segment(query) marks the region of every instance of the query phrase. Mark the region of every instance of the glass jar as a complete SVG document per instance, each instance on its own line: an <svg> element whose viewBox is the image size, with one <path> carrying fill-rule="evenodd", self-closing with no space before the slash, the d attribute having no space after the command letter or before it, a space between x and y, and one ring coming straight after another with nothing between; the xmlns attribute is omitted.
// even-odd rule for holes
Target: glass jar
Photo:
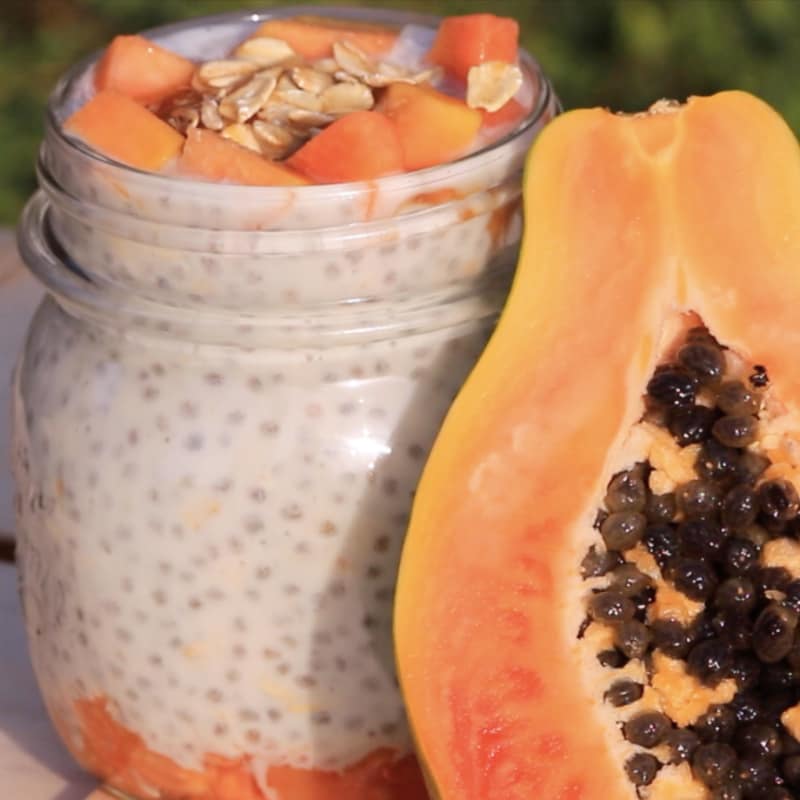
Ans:
<svg viewBox="0 0 800 800"><path fill-rule="evenodd" d="M39 166L40 186L21 219L19 238L23 259L49 292L35 316L15 373L13 447L22 594L33 664L49 714L73 756L117 791L133 797L190 800L292 800L296 797L407 800L424 797L393 669L391 617L395 573L414 488L440 422L488 337L507 291L518 249L521 164L536 131L556 112L556 100L534 61L526 55L522 64L537 97L532 113L512 134L452 164L364 183L287 189L209 184L140 172L109 160L62 134L60 122L80 102L91 79L91 62L80 65L60 82L51 101ZM205 46L223 50L265 15L225 15L159 29L147 35L192 57L192 35L202 28ZM430 25L431 18L358 10L358 19Z"/></svg>

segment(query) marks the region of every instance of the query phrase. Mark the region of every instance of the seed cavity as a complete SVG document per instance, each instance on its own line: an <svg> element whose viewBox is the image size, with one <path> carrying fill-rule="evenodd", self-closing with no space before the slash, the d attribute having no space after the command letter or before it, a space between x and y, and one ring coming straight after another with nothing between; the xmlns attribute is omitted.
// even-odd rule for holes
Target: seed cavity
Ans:
<svg viewBox="0 0 800 800"><path fill-rule="evenodd" d="M793 461L767 442L773 435L767 429L769 378L763 364L742 373L741 362L726 351L703 326L690 329L671 362L658 366L646 387L644 425L653 437L649 456L612 476L596 516L595 539L581 560L580 573L586 584L586 619L580 633L583 647L594 647L596 662L608 678L601 699L615 714L628 749L622 767L639 796L646 799L658 784L684 775L712 800L800 800L800 497L793 481Z"/></svg>

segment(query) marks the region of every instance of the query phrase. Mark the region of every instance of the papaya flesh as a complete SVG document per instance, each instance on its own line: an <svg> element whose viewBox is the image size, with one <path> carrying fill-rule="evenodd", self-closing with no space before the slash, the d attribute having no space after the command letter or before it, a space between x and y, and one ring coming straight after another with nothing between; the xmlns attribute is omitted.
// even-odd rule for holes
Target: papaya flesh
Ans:
<svg viewBox="0 0 800 800"><path fill-rule="evenodd" d="M769 799L800 797L792 760L800 734L799 660L793 644L800 610L792 605L800 573L797 488L800 429L800 153L792 132L768 105L743 92L727 92L678 104L659 103L647 113L621 117L599 109L568 112L547 126L530 153L524 178L525 230L516 278L496 332L447 416L418 486L398 577L395 612L396 662L413 732L433 797L439 800L629 800L704 800L722 796ZM674 422L686 401L676 383L689 345L721 353L722 370L703 384L692 372L691 408L706 404L706 431L688 434ZM620 530L608 524L622 481L649 480L640 541L611 547ZM617 612L602 607L622 562L653 579L646 605L598 629L598 620ZM669 645L653 624L640 661L625 654L633 642L620 640L621 619L650 622L656 617L687 634L685 652ZM725 617L728 580L747 582L756 598L739 616ZM721 397L738 380L741 423L736 430L723 430L731 415ZM637 685L640 699L621 701L609 688L617 677ZM650 503L663 501L673 495L656 543ZM749 496L746 525L731 514L730 491ZM644 734L624 709L661 714ZM696 505L698 481L714 501L700 514ZM678 733L694 743L682 759L674 749ZM702 580L686 581L687 564L707 571ZM618 561L595 570L598 554ZM733 666L756 663L748 677ZM688 531L706 526L693 543ZM758 461L750 476L739 470Z"/></svg>
<svg viewBox="0 0 800 800"><path fill-rule="evenodd" d="M66 130L80 137L101 152L121 162L143 170L157 171L178 158L184 143L184 137L155 114L126 95L110 89L106 89L99 92L65 121L64 126Z"/></svg>
<svg viewBox="0 0 800 800"><path fill-rule="evenodd" d="M433 44L428 54L428 60L443 67L453 77L466 81L470 68L488 61L502 61L508 63L515 63L518 55L519 24L513 19L486 13L477 13L458 16L445 17L440 24Z"/></svg>
<svg viewBox="0 0 800 800"><path fill-rule="evenodd" d="M337 119L302 146L286 161L287 165L314 181L320 183L328 183L374 179L383 176L401 172L404 166L402 146L397 126L386 116L376 111L354 111Z"/></svg>
<svg viewBox="0 0 800 800"><path fill-rule="evenodd" d="M267 768L263 778L270 792L266 797L255 778L256 768L250 756L228 758L212 754L205 755L201 769L190 769L147 747L141 737L118 722L114 714L114 704L103 696L79 699L75 705L81 733L77 740L68 735L66 740L79 763L94 774L101 776L108 785L133 797L155 797L172 800L342 800L347 797L362 800L427 800L426 790L415 758L410 755L401 755L385 748L377 748L356 763L341 771L296 768L286 765L274 765Z"/></svg>
<svg viewBox="0 0 800 800"><path fill-rule="evenodd" d="M377 109L393 121L398 132L403 161L407 171L429 167L455 159L467 152L474 142L482 123L481 112L468 106L464 101L445 94L431 87L399 83L395 83L386 88Z"/></svg>
<svg viewBox="0 0 800 800"><path fill-rule="evenodd" d="M397 29L358 21L346 20L310 15L302 15L293 17L270 19L259 25L252 37L273 37L286 41L296 53L309 59L318 59L332 56L334 42L346 41L357 46L365 53L376 56L390 51L398 36Z"/></svg>
<svg viewBox="0 0 800 800"><path fill-rule="evenodd" d="M95 87L98 91L111 90L127 96L143 104L155 104L189 86L195 66L191 61L138 35L117 35L109 44L95 69Z"/></svg>
<svg viewBox="0 0 800 800"><path fill-rule="evenodd" d="M178 174L215 181L226 181L238 184L260 186L289 186L306 185L308 181L289 167L262 157L258 154L212 131L203 129L189 129L187 135L183 150L177 165Z"/></svg>

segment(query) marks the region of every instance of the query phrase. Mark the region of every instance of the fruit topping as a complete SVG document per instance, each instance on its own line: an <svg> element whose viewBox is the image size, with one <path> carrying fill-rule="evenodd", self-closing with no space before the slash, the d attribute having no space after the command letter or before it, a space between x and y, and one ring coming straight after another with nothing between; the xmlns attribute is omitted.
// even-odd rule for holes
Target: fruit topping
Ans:
<svg viewBox="0 0 800 800"><path fill-rule="evenodd" d="M108 90L140 103L182 135L191 138L188 157L181 159L180 172L210 179L262 185L273 175L277 186L293 182L286 170L223 168L207 154L199 158L198 147L240 158L234 148L220 149L216 136L189 136L193 130L212 132L271 162L284 162L302 149L292 163L314 182L362 180L435 165L459 158L484 141L477 136L481 128L494 129L496 138L527 113L534 98L521 94L525 76L516 64L518 27L514 20L481 14L444 19L437 31L413 25L400 29L355 21L303 15L266 20L222 57L195 63L141 36L116 36L95 66L94 81L99 95ZM96 117L89 128L82 119L70 129L90 144L127 164L158 171L171 161L148 151L164 147L164 135L156 136L158 146L117 144L120 129L129 127L124 116L120 123ZM469 82L459 91L441 81L444 65ZM376 116L363 113L377 108L392 120L397 137ZM310 148L304 146L335 125L335 132ZM329 154L339 147L337 163L323 163ZM399 136L403 161L398 161L395 139ZM359 143L355 151L344 153L353 141ZM359 135L354 126L357 121L365 126ZM457 42L449 60L443 56ZM335 124L350 116L347 124Z"/></svg>
<svg viewBox="0 0 800 800"><path fill-rule="evenodd" d="M191 129L187 134L182 154L178 162L177 168L178 174L211 180L250 185L299 186L309 182L288 167L261 157L252 151L209 130Z"/></svg>
<svg viewBox="0 0 800 800"><path fill-rule="evenodd" d="M400 139L396 125L387 116L375 111L361 111L349 113L331 124L309 141L288 159L287 164L315 182L324 183L372 179L402 171L404 163Z"/></svg>
<svg viewBox="0 0 800 800"><path fill-rule="evenodd" d="M482 122L481 114L462 101L427 86L395 83L387 88L377 108L395 122L399 134L405 168L411 170L432 166L456 159L466 153L475 139Z"/></svg>
<svg viewBox="0 0 800 800"><path fill-rule="evenodd" d="M144 170L158 171L174 160L180 152L184 142L183 136L149 110L127 96L111 90L102 90L65 121L64 129L80 137L103 154L122 163Z"/></svg>
<svg viewBox="0 0 800 800"><path fill-rule="evenodd" d="M518 56L519 25L515 20L486 13L478 13L460 16L454 16L443 19L439 27L436 38L428 55L430 61L441 66L451 75L462 80L466 81L471 68L489 62L504 62L508 64L515 64Z"/></svg>
<svg viewBox="0 0 800 800"><path fill-rule="evenodd" d="M97 91L111 90L129 97L143 104L153 104L189 86L195 67L193 62L138 35L118 35L111 41L95 69L94 81Z"/></svg>
<svg viewBox="0 0 800 800"><path fill-rule="evenodd" d="M389 52L397 39L398 33L396 29L356 21L344 20L308 15L270 19L260 25L253 34L254 37L270 37L284 41L298 54L308 59L319 59L331 56L335 42L349 42L367 54L376 56Z"/></svg>

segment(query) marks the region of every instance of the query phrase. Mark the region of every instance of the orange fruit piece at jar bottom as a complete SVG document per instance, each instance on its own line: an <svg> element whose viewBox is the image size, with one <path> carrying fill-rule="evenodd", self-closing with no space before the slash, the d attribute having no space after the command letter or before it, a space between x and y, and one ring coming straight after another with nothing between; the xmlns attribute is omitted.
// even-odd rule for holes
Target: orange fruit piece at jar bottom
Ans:
<svg viewBox="0 0 800 800"><path fill-rule="evenodd" d="M272 767L268 773L268 786L277 790L282 800L370 800L428 800L428 794L416 759L411 755L399 759L390 750L381 749L373 752L356 764L342 772L305 770L288 767Z"/></svg>
<svg viewBox="0 0 800 800"><path fill-rule="evenodd" d="M71 742L73 753L83 766L116 788L138 797L151 797L155 788L162 800L267 800L252 775L249 757L234 759L206 754L202 771L186 769L170 759L147 748L141 737L126 728L113 718L108 700L104 696L76 701L76 709L80 725L79 742ZM410 755L399 757L389 749L377 749L350 767L340 772L277 766L269 768L266 777L267 784L280 800L429 800L416 759Z"/></svg>
<svg viewBox="0 0 800 800"><path fill-rule="evenodd" d="M482 123L481 113L460 100L449 96L429 87L395 83L386 88L378 109L396 123L398 131L406 170L413 170L440 164L457 158L464 154L474 142Z"/></svg>
<svg viewBox="0 0 800 800"><path fill-rule="evenodd" d="M432 63L441 65L450 75L466 81L470 67L489 61L501 61L509 63L516 63L518 52L519 25L514 19L484 13L447 17L440 23L435 40L427 57Z"/></svg>
<svg viewBox="0 0 800 800"><path fill-rule="evenodd" d="M404 166L403 152L397 127L389 118L376 111L361 111L350 113L336 120L306 143L286 161L289 165L316 182L329 183L372 179L402 171Z"/></svg>
<svg viewBox="0 0 800 800"><path fill-rule="evenodd" d="M189 177L193 176L220 182L229 182L234 184L268 186L297 186L309 183L304 178L285 166L271 161L248 149L212 131L201 129L190 129L187 133L186 142L177 166L178 173Z"/></svg>
<svg viewBox="0 0 800 800"><path fill-rule="evenodd" d="M138 35L118 35L108 45L95 70L95 88L100 91L107 89L116 91L144 104L157 103L181 89L189 86L195 66L191 61L158 45Z"/></svg>
<svg viewBox="0 0 800 800"><path fill-rule="evenodd" d="M336 19L309 15L285 18L278 18L267 20L254 32L253 37L272 37L284 40L300 55L311 60L331 56L334 42L345 40L352 43L369 55L378 55L390 51L397 37L397 32L393 29L356 21Z"/></svg>
<svg viewBox="0 0 800 800"><path fill-rule="evenodd" d="M143 106L125 95L105 89L97 94L63 123L65 130L79 136L97 150L118 161L143 170L158 171L179 155L185 138L169 125Z"/></svg>

